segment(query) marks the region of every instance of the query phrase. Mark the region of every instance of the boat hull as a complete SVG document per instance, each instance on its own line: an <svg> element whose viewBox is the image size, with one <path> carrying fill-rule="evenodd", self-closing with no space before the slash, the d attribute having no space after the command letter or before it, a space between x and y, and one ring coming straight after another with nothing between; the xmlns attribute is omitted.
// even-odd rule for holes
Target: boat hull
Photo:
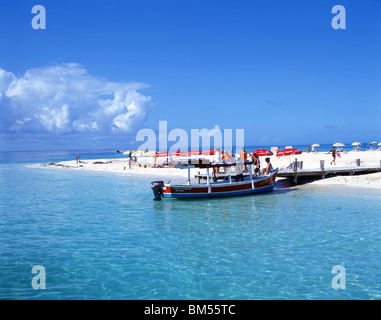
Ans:
<svg viewBox="0 0 381 320"><path fill-rule="evenodd" d="M216 183L209 185L205 184L189 185L172 185L166 184L163 188L163 198L194 198L217 197L224 197L242 195L252 194L256 193L269 192L273 190L275 182L277 171L268 176L260 179L249 180L241 182L223 183Z"/></svg>

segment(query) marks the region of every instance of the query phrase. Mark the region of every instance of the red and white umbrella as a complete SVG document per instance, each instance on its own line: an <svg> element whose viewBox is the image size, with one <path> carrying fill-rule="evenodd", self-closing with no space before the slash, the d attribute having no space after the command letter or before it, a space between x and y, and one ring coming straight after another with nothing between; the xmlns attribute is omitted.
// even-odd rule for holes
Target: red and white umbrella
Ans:
<svg viewBox="0 0 381 320"><path fill-rule="evenodd" d="M302 154L302 151L298 149L294 148L287 148L289 149L285 149L277 153L276 157L287 156L301 154Z"/></svg>
<svg viewBox="0 0 381 320"><path fill-rule="evenodd" d="M203 153L199 150L191 150L193 151L189 151L187 154L188 156L193 155L200 155Z"/></svg>
<svg viewBox="0 0 381 320"><path fill-rule="evenodd" d="M214 155L216 150L215 149L211 149L206 151L205 151L201 154L206 155Z"/></svg>
<svg viewBox="0 0 381 320"><path fill-rule="evenodd" d="M167 152L158 152L157 155L157 157L168 157L171 155Z"/></svg>
<svg viewBox="0 0 381 320"><path fill-rule="evenodd" d="M251 156L255 153L259 156L261 157L264 156L268 156L273 155L273 152L269 151L271 150L263 149L258 149L256 150L255 150L249 153L250 157Z"/></svg>
<svg viewBox="0 0 381 320"><path fill-rule="evenodd" d="M187 156L188 153L184 151L179 150L174 152L171 154L174 156Z"/></svg>

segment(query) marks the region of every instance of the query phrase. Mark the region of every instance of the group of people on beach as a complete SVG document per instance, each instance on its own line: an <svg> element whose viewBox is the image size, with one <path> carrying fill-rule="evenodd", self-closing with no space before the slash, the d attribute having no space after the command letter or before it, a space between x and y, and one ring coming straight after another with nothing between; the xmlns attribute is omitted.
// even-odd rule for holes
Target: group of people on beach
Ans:
<svg viewBox="0 0 381 320"><path fill-rule="evenodd" d="M267 175L271 173L273 169L269 156L265 158L266 165L262 168L262 171L260 168L260 163L259 156L254 152L250 154L251 160L253 161L254 167L254 177L259 176ZM247 153L244 147L243 147L240 153L240 156L241 160L247 160Z"/></svg>
<svg viewBox="0 0 381 320"><path fill-rule="evenodd" d="M273 168L269 157L265 158L266 165L261 171L260 166L260 161L258 155L255 153L251 153L250 156L254 166L254 170L253 177L259 177L270 174L273 170ZM221 149L217 148L214 155L214 162L229 161L234 161L234 156L233 151L229 154L227 150L221 154L220 150ZM240 178L243 182L243 172L247 172L248 168L241 163L237 163L235 167L236 181ZM247 152L244 147L243 147L238 156L236 160L238 161L243 160L243 161L248 160L248 156ZM220 173L218 168L216 168L218 174Z"/></svg>

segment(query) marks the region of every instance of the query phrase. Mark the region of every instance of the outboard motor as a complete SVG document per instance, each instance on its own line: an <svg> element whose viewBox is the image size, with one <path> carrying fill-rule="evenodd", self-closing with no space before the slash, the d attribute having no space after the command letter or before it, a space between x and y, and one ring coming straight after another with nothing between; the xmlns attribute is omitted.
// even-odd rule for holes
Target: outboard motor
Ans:
<svg viewBox="0 0 381 320"><path fill-rule="evenodd" d="M152 182L151 183L151 187L153 191L155 198L152 200L156 201L160 201L162 200L161 198L163 194L162 187L163 189L164 183L163 181L154 181Z"/></svg>

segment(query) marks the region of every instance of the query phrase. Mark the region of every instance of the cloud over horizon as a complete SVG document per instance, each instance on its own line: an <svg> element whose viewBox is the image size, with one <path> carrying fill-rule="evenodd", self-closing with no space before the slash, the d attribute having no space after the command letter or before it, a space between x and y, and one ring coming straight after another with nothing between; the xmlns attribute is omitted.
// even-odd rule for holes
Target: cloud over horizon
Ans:
<svg viewBox="0 0 381 320"><path fill-rule="evenodd" d="M135 82L122 83L109 81L102 78L90 75L84 67L76 63L65 63L56 65L51 65L27 70L22 76L18 77L10 72L0 68L0 110L2 115L0 119L0 133L47 134L69 134L84 133L106 135L121 133L133 134L143 123L153 105L149 96L142 95L138 90L149 87L147 84Z"/></svg>

